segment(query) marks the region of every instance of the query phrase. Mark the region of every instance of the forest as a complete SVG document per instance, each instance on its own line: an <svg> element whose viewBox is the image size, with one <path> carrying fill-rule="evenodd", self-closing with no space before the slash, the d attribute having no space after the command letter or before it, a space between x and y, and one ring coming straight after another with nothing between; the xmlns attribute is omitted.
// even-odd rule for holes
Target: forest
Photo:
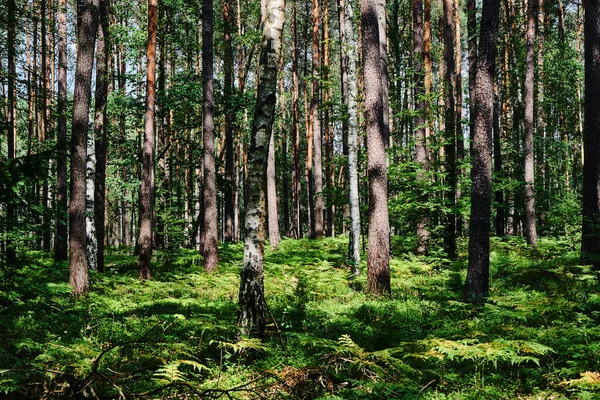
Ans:
<svg viewBox="0 0 600 400"><path fill-rule="evenodd" d="M549 399L600 398L600 0L196 0L2 0L0 10L0 397L11 399Z"/></svg>

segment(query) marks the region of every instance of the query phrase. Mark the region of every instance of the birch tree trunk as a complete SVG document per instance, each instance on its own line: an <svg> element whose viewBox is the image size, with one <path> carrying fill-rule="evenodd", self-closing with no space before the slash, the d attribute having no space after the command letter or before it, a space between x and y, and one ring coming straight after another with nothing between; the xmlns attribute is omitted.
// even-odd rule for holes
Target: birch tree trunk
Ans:
<svg viewBox="0 0 600 400"><path fill-rule="evenodd" d="M81 24L78 28L77 54L73 109L71 148L70 190L71 194L69 210L70 217L69 221L70 267L70 283L73 296L86 295L89 291L88 269L86 255L86 161L88 126L91 91L91 81L94 58L94 52L97 30L99 0L83 0L80 17Z"/></svg>
<svg viewBox="0 0 600 400"><path fill-rule="evenodd" d="M108 141L106 126L107 122L106 103L108 94L109 82L109 66L108 66L110 46L105 46L108 41L109 29L108 15L109 11L109 0L100 0L100 22L98 32L98 37L96 71L95 113L94 122L96 166L94 198L94 218L97 242L96 262L98 271L104 271L105 216L106 166L106 161Z"/></svg>
<svg viewBox="0 0 600 400"><path fill-rule="evenodd" d="M268 0L265 21L263 28L256 101L251 138L248 150L248 201L246 205L244 249L244 258L240 278L238 321L241 337L253 334L262 338L265 328L264 269L265 204L266 173L269 144L275 115L279 54L281 50L285 5L284 0Z"/></svg>
<svg viewBox="0 0 600 400"><path fill-rule="evenodd" d="M270 140L268 154L267 177L267 194L268 216L268 230L270 246L272 250L277 250L279 246L280 237L277 199L276 180L275 155L275 143L274 136L272 133Z"/></svg>
<svg viewBox="0 0 600 400"><path fill-rule="evenodd" d="M301 188L301 171L300 156L301 158L299 115L299 92L298 59L299 57L297 44L298 42L296 13L297 15L297 1L294 0L292 8L292 85L292 129L293 139L292 168L292 188L293 206L292 229L297 240L302 237L302 232L301 205L302 201Z"/></svg>
<svg viewBox="0 0 600 400"><path fill-rule="evenodd" d="M349 187L350 221L349 259L353 267L353 271L354 275L358 276L360 272L360 263L361 259L360 250L360 234L361 230L360 221L358 170L358 130L357 107L358 92L357 49L356 32L354 28L354 8L351 0L344 1L344 28L346 41L347 71L347 97L346 102L348 117L348 171Z"/></svg>

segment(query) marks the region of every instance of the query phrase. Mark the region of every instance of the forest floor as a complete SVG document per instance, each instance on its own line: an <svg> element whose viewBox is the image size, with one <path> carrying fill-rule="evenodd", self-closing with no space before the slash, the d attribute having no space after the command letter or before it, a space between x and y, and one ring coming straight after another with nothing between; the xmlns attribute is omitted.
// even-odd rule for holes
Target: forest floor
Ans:
<svg viewBox="0 0 600 400"><path fill-rule="evenodd" d="M598 398L600 391L600 284L588 268L578 266L578 253L574 242L542 239L537 250L530 250L521 239L492 239L491 294L486 304L474 305L460 300L466 271L465 245L458 261L452 263L440 257L419 258L402 252L401 240L394 240L391 297L371 298L364 294L365 274L351 280L346 260L347 238L283 241L278 252L267 251L265 266L266 297L268 304L267 338L262 342L251 339L236 341L236 309L243 245L222 245L219 271L209 275L203 271L200 255L190 250L156 252L152 279L141 283L137 278L137 259L125 251L111 250L107 256L105 273L91 272L91 294L74 302L70 296L68 263L54 264L49 254L35 253L26 255L19 270L0 277L0 398L168 398L249 399L262 398L319 399L518 399Z"/></svg>

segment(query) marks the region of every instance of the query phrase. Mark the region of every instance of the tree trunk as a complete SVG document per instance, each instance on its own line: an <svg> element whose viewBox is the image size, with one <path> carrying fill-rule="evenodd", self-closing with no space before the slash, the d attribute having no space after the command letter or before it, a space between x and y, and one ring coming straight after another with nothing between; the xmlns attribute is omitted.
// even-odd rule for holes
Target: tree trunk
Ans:
<svg viewBox="0 0 600 400"><path fill-rule="evenodd" d="M362 49L364 64L365 110L365 118L367 138L368 173L369 183L369 214L367 275L367 292L376 295L390 293L389 238L389 232L387 184L386 127L384 121L384 111L389 105L384 101L383 86L385 81L383 77L384 73L381 61L381 50L382 46L380 42L385 35L379 28L380 13L384 10L381 6L381 0L361 0Z"/></svg>
<svg viewBox="0 0 600 400"><path fill-rule="evenodd" d="M17 24L15 0L8 0L7 5L8 18L7 35L8 65L8 79L7 98L8 102L7 109L7 120L8 124L7 135L7 140L8 160L16 159L17 138L16 137L16 117L15 113L16 105L16 92L15 88L16 76L16 63L15 32ZM12 234L15 228L16 212L13 202L8 198L6 208L6 215L7 221L13 225L11 226L7 224L7 233ZM14 268L16 260L16 245L12 239L6 239L6 265Z"/></svg>
<svg viewBox="0 0 600 400"><path fill-rule="evenodd" d="M487 296L489 288L489 266L491 199L491 151L493 120L493 89L494 85L499 13L499 0L484 0L483 4L479 46L477 60L475 92L474 102L475 134L473 144L473 165L471 174L472 182L468 269L465 290L465 298L472 301L480 301Z"/></svg>
<svg viewBox="0 0 600 400"><path fill-rule="evenodd" d="M291 33L292 47L292 111L292 130L293 140L292 163L292 193L293 205L292 230L294 233L294 237L298 239L302 237L302 230L301 207L302 199L301 190L300 139L299 112L299 87L298 64L299 53L297 45L298 41L297 28L297 1L294 0L292 7Z"/></svg>
<svg viewBox="0 0 600 400"><path fill-rule="evenodd" d="M414 120L415 130L415 148L416 156L415 160L420 169L417 176L420 190L419 196L422 203L426 202L428 195L425 189L427 181L427 172L429 169L429 158L426 140L426 123L427 101L424 88L424 68L423 64L424 54L423 0L413 0L413 57L415 116ZM420 220L417 223L417 247L416 251L418 255L423 255L427 254L429 243L429 229L430 217L427 209L424 206L421 210Z"/></svg>
<svg viewBox="0 0 600 400"><path fill-rule="evenodd" d="M476 72L477 68L476 64L477 60L477 32L476 9L476 0L467 0L467 28L468 40L467 44L468 48L468 56L469 98L469 137L472 141L475 135L475 131L474 126L475 120L474 116L475 112L474 108Z"/></svg>
<svg viewBox="0 0 600 400"><path fill-rule="evenodd" d="M283 0L267 0L267 13L263 29L256 102L248 158L248 201L246 205L244 258L240 278L238 321L241 336L247 336L253 333L262 338L265 328L264 269L264 251L266 170L267 166L268 150L275 115L278 63L281 46L285 6Z"/></svg>
<svg viewBox="0 0 600 400"><path fill-rule="evenodd" d="M150 271L153 249L155 190L155 128L154 124L155 104L156 55L157 18L158 6L158 0L148 0L148 31L147 54L146 95L146 105L144 125L144 139L142 157L142 177L140 211L139 258L139 280L149 279L151 275Z"/></svg>
<svg viewBox="0 0 600 400"><path fill-rule="evenodd" d="M219 260L218 249L218 214L216 180L214 133L214 94L213 61L213 0L203 0L202 43L202 65L203 87L203 144L204 200L204 230L203 234L204 240L204 267L207 272L212 272L217 268Z"/></svg>
<svg viewBox="0 0 600 400"><path fill-rule="evenodd" d="M235 145L234 141L235 107L233 103L227 103L227 111L225 115L225 144L226 148L225 161L225 168L224 209L224 242L234 242L234 202L233 196L235 183L234 174L234 151ZM224 64L224 94L226 100L232 99L233 94L233 57L232 34L232 18L230 10L230 4L228 0L224 0L223 4L224 54L223 58Z"/></svg>
<svg viewBox="0 0 600 400"><path fill-rule="evenodd" d="M96 170L95 179L94 206L94 218L96 231L97 245L97 253L96 258L97 268L100 272L104 271L105 216L106 172L106 162L108 142L106 126L107 122L106 103L108 94L110 69L108 64L110 47L104 46L108 40L109 30L109 0L100 0L100 23L98 31L98 39L96 59L96 83L94 129L95 137Z"/></svg>
<svg viewBox="0 0 600 400"><path fill-rule="evenodd" d="M80 15L81 24L78 28L77 56L76 65L73 111L71 148L70 191L69 222L70 266L70 283L73 296L85 295L89 292L88 269L86 255L86 154L91 88L91 81L94 58L94 52L97 30L99 0L83 0Z"/></svg>
<svg viewBox="0 0 600 400"><path fill-rule="evenodd" d="M583 216L582 229L581 264L591 264L596 270L600 269L600 235L597 230L600 225L600 187L598 183L600 179L600 114L598 110L600 106L600 1L585 1L584 26L585 83L584 96L584 136L585 162L583 168Z"/></svg>
<svg viewBox="0 0 600 400"><path fill-rule="evenodd" d="M456 135L455 98L456 74L455 58L454 54L455 40L454 35L455 31L454 26L453 0L444 0L443 5L443 30L444 52L444 104L445 108L444 113L445 126L444 139L444 151L446 159L446 185L448 189L446 193L446 205L450 209L445 224L445 235L444 237L446 252L450 259L456 258L456 192L457 186L456 163Z"/></svg>
<svg viewBox="0 0 600 400"><path fill-rule="evenodd" d="M280 236L279 229L278 206L277 202L276 179L275 154L275 144L274 135L272 134L269 142L267 166L267 189L268 221L268 230L270 246L272 250L277 250L279 246Z"/></svg>
<svg viewBox="0 0 600 400"><path fill-rule="evenodd" d="M315 227L314 236L319 237L323 235L324 225L323 177L322 158L322 143L320 113L321 102L320 97L320 82L321 78L320 67L320 48L319 21L320 9L319 0L312 0L312 94L310 113L314 145L314 178L315 194Z"/></svg>
<svg viewBox="0 0 600 400"><path fill-rule="evenodd" d="M525 234L528 245L535 247L537 243L535 204L534 169L534 99L535 77L535 42L536 8L537 2L534 0L527 0L527 13L526 50L525 96L524 97L525 106L524 125L525 123L524 156L524 169L525 191L524 195L525 207Z"/></svg>
<svg viewBox="0 0 600 400"><path fill-rule="evenodd" d="M67 259L67 213L67 115L67 35L66 10L67 4L66 0L59 0L58 10L58 93L57 112L58 116L57 147L57 216L55 242L55 261L61 261Z"/></svg>

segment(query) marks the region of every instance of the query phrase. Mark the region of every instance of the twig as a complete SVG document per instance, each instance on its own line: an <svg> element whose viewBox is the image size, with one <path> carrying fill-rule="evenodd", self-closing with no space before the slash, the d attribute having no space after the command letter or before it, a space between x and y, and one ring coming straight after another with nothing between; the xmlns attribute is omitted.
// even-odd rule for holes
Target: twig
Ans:
<svg viewBox="0 0 600 400"><path fill-rule="evenodd" d="M280 329L278 324L269 307L265 299L265 305L268 312L277 330L277 332L284 354L288 354L286 352L286 347L283 340L282 336L282 332Z"/></svg>

